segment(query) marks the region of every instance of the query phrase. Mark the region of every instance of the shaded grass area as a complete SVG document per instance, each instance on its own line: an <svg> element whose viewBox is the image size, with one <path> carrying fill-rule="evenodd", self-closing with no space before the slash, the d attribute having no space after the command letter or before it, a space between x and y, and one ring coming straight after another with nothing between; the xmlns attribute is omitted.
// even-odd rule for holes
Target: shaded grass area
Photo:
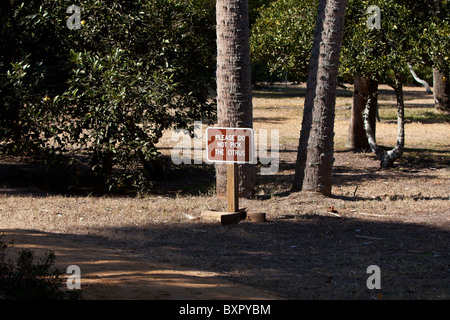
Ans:
<svg viewBox="0 0 450 320"><path fill-rule="evenodd" d="M210 194L214 190L215 176L214 167L210 165L172 165L170 171L163 177L154 177L152 187L143 193L135 189L117 189L110 192L105 186L104 181L90 170L89 164L77 163L76 172L65 172L66 167L55 166L48 168L40 162L25 158L8 157L0 163L0 194L11 192L15 194L32 192L36 194L58 194L72 196L132 196L150 194L170 194L174 196L178 194L191 195L203 195Z"/></svg>

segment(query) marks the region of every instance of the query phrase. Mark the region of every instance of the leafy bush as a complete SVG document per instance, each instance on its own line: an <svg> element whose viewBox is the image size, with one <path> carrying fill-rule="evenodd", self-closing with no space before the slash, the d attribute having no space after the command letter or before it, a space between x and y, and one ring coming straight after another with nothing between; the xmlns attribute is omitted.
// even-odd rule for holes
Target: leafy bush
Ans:
<svg viewBox="0 0 450 320"><path fill-rule="evenodd" d="M340 69L342 76L347 80L359 75L371 76L381 82L392 85L394 81L394 75L400 75L404 78L409 76L408 62L418 69L419 75L431 83L430 70L428 68L428 78L421 74L419 65L424 64L429 67L435 64L443 70L448 70L449 62L449 39L450 31L448 21L449 17L448 0L422 0L414 1L400 0L396 1L378 0L349 0L346 18L346 27L343 40ZM367 29L367 20L370 16L366 11L370 5L376 5L380 8L381 16L381 29Z"/></svg>
<svg viewBox="0 0 450 320"><path fill-rule="evenodd" d="M65 25L69 15L66 11L73 1L40 0L29 4L24 1L2 0L0 19L2 36L0 43L0 59L5 62L0 66L0 87L4 109L0 122L0 140L8 144L10 152L33 152L37 154L60 154L71 156L84 152L89 154L93 170L104 177L107 185L112 188L125 183L138 188L145 187L149 177L143 168L159 154L156 145L165 130L173 127L188 128L197 120L207 121L215 118L215 104L208 94L214 86L215 53L214 2L210 0L185 1L181 0L150 0L116 1L87 0L80 3L82 24L80 29L71 30Z"/></svg>
<svg viewBox="0 0 450 320"><path fill-rule="evenodd" d="M19 254L16 264L10 261L5 261L7 245L0 240L0 299L23 300L30 300L47 299L51 300L74 299L80 298L81 294L80 290L72 291L65 291L61 290L61 286L63 279L63 272L58 269L51 269L57 256L52 252L47 252L44 258L38 263L34 265L34 252L27 249L22 249Z"/></svg>
<svg viewBox="0 0 450 320"><path fill-rule="evenodd" d="M269 78L272 77L283 79L286 71L296 81L305 81L306 79L313 39L314 30L317 13L318 0L276 0L267 5L260 8L256 22L252 25L251 36L251 49L252 59L255 65L266 65L269 72Z"/></svg>
<svg viewBox="0 0 450 320"><path fill-rule="evenodd" d="M50 106L48 97L63 92L67 86L66 82L69 76L70 66L66 63L65 40L69 34L62 26L64 19L64 15L54 1L19 1L8 0L0 2L0 103L1 107L0 126L0 141L6 143L10 152L19 153L25 152L38 154L43 142L51 135L50 121L55 114Z"/></svg>

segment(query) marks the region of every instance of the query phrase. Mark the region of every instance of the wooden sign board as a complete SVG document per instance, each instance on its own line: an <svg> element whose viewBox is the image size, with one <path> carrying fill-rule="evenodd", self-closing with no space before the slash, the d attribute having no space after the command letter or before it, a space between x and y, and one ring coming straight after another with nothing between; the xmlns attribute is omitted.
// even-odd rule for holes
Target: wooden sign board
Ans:
<svg viewBox="0 0 450 320"><path fill-rule="evenodd" d="M227 164L227 190L228 208L227 212L207 211L202 212L202 217L209 219L219 219L222 224L234 223L246 218L250 221L261 221L265 220L265 214L253 214L251 219L244 209L239 209L238 170L238 164L243 163L253 163L254 147L253 130L249 128L234 128L212 127L207 129L207 160L210 162L221 162Z"/></svg>
<svg viewBox="0 0 450 320"><path fill-rule="evenodd" d="M220 128L212 127L206 129L207 135L207 160L211 162L240 163L252 163L254 151L253 144L253 130L249 128Z"/></svg>

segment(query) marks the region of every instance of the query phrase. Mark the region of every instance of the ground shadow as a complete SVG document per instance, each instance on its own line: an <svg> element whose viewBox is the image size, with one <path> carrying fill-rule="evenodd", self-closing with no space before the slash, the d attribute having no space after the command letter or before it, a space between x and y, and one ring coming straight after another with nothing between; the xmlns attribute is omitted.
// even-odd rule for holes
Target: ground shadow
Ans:
<svg viewBox="0 0 450 320"><path fill-rule="evenodd" d="M56 238L55 247L59 238L67 238L83 244L85 252L98 245L106 250L120 249L133 254L134 259L172 267L218 273L217 277L268 291L288 299L369 299L381 296L385 299L448 299L450 295L450 233L448 229L431 226L393 222L381 222L329 217L318 215L298 214L262 223L242 222L238 224L223 226L213 223L152 224L106 229L92 229L89 236L69 234L59 235L48 233L44 235ZM367 269L372 264L381 268L381 290L369 290L365 284L369 276ZM136 273L138 264L131 263L126 270L116 270L115 277ZM99 265L99 272L115 268L112 262ZM84 259L83 252L79 252L79 259ZM102 234L109 234L114 236L98 236ZM113 285L109 290L116 290Z"/></svg>
<svg viewBox="0 0 450 320"><path fill-rule="evenodd" d="M414 175L420 172L422 177L430 180L439 178L426 171L429 170L450 168L450 158L447 151L429 149L405 148L404 155L398 160L394 164L393 168L380 168L377 156L371 153L357 153L350 150L340 150L335 152L336 163L333 168L333 186L336 187L353 185L357 185L364 182L370 182L377 183L391 180L406 179L414 178ZM259 175L257 180L259 190L263 190L268 194L272 194L279 197L288 196L294 192L292 189L295 169L295 158L297 150L292 147L289 149L280 150L280 158L279 169L277 173L272 175ZM268 199L267 194L259 199ZM361 164L355 165L356 161ZM363 200L361 197L356 200ZM365 200L371 200L371 198Z"/></svg>
<svg viewBox="0 0 450 320"><path fill-rule="evenodd" d="M103 177L96 175L86 166L82 168L78 168L77 174L73 174L72 168L58 168L54 167L50 170L38 161L28 161L21 163L0 163L0 194L28 195L32 194L38 197L44 197L50 194L74 196L136 196L141 191L136 188L124 188L116 190L109 190L105 184ZM154 194L164 194L170 196L174 196L178 194L193 195L208 194L214 189L215 177L214 166L205 164L198 165L192 164L185 164L175 165L171 164L170 170L164 173L164 177L156 177L151 179L151 186L143 193Z"/></svg>

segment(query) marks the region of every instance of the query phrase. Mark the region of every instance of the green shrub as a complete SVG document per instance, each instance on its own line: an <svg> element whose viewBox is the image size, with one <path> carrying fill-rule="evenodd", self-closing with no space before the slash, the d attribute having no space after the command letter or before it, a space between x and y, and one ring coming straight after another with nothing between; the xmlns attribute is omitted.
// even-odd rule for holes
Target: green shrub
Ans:
<svg viewBox="0 0 450 320"><path fill-rule="evenodd" d="M215 27L214 2L210 0L185 1L181 0L151 0L117 1L87 0L80 3L82 28L70 30L65 23L70 15L65 12L73 2L68 0L44 0L34 1L2 0L0 6L0 103L2 107L0 121L0 143L6 144L10 152L57 155L89 154L93 171L104 176L105 184L112 188L125 183L138 188L147 185L144 167L159 155L156 145L167 128L190 128L195 120L206 121L215 118L215 102L209 97L209 90L214 89L215 51Z"/></svg>
<svg viewBox="0 0 450 320"><path fill-rule="evenodd" d="M6 261L6 252L7 246L4 242L0 241L0 299L17 300L50 300L77 299L81 297L81 291L77 290L71 291L62 291L63 271L52 267L56 258L55 254L51 251L47 252L42 260L35 264L34 261L34 252L27 249L22 249L19 254L16 264L10 261Z"/></svg>

